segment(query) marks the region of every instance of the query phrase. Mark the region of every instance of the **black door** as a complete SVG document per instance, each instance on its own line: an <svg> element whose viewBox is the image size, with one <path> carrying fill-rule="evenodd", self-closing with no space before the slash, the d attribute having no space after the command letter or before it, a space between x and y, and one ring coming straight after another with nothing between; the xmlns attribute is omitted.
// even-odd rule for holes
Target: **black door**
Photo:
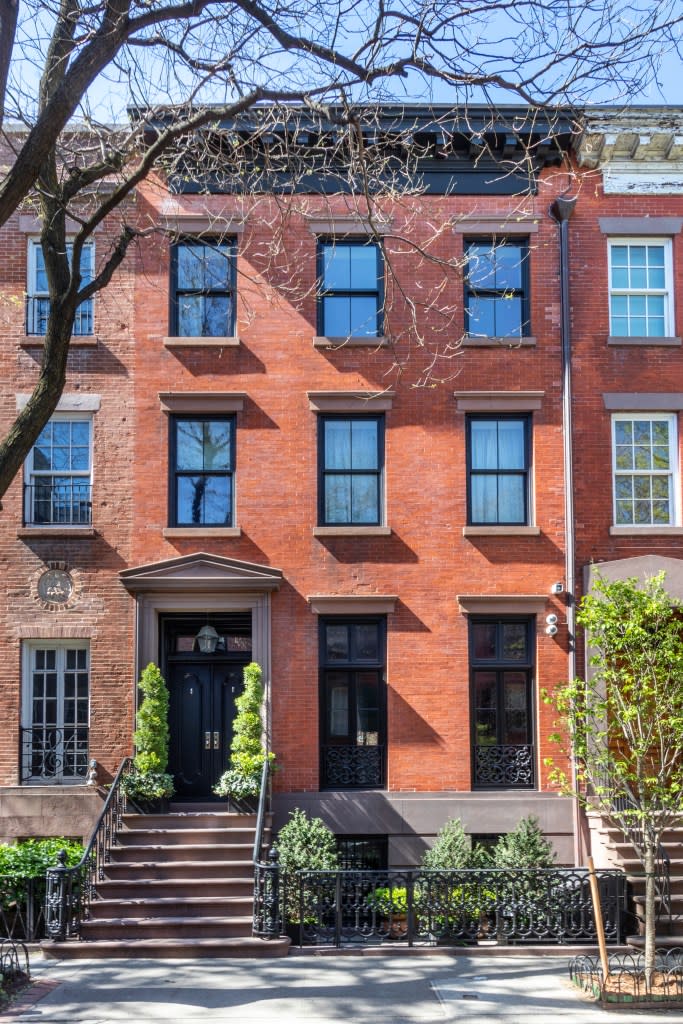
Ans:
<svg viewBox="0 0 683 1024"><path fill-rule="evenodd" d="M174 776L177 798L211 798L213 786L228 765L236 698L243 690L243 668L249 657L228 661L213 659L203 662L196 659L172 661L168 666L169 710L169 772Z"/></svg>

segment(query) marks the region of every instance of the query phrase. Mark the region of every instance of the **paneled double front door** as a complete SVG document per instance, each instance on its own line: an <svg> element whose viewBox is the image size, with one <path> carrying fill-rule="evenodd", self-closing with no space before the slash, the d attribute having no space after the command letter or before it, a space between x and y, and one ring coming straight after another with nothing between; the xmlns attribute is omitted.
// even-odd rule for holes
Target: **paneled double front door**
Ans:
<svg viewBox="0 0 683 1024"><path fill-rule="evenodd" d="M213 786L228 765L236 698L243 690L243 669L249 657L227 661L219 659L204 660L192 659L170 662L167 672L170 702L169 709L169 772L173 774L176 788L176 798L211 798Z"/></svg>

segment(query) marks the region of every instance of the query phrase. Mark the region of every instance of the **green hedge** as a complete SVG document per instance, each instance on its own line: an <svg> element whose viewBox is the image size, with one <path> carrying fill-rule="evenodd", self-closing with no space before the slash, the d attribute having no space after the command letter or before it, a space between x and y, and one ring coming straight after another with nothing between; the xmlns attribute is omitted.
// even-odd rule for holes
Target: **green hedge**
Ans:
<svg viewBox="0 0 683 1024"><path fill-rule="evenodd" d="M57 866L59 851L66 850L66 866L75 866L80 860L84 851L82 843L64 838L48 838L46 839L28 839L15 844L0 844L0 903L5 909L11 904L26 898L27 891L26 880L44 877L47 868Z"/></svg>

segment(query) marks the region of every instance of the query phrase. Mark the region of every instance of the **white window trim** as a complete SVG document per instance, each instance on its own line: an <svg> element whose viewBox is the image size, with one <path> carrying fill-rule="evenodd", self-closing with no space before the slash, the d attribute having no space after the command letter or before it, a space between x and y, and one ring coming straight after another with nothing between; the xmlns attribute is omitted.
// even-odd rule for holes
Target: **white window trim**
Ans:
<svg viewBox="0 0 683 1024"><path fill-rule="evenodd" d="M91 720L92 672L89 640L75 638L71 639L32 639L22 641L21 728L33 728L33 704L32 663L34 653L39 650L50 650L54 649L58 650L57 665L58 686L57 697L57 704L61 718L56 727L64 729L64 674L66 669L65 654L67 649L87 651L88 694L88 705L87 728L90 729ZM66 780L66 785L81 784L85 782L84 778L70 778ZM26 768L25 755L22 747L21 755L22 759L21 772L23 777ZM64 784L65 780L59 774L50 784ZM36 777L32 784L39 784L42 780Z"/></svg>
<svg viewBox="0 0 683 1024"><path fill-rule="evenodd" d="M33 299L47 298L50 293L46 290L39 290L37 286L37 274L36 253L41 247L39 238L28 238L27 272L27 297L29 301ZM89 252L90 262L90 278L93 279L95 275L95 243L93 239L88 239L83 246L83 253ZM90 315L92 320L93 330L84 334L75 336L87 338L94 333L94 306L93 297L84 301L91 304L91 310ZM71 238L67 238L67 245L73 244Z"/></svg>
<svg viewBox="0 0 683 1024"><path fill-rule="evenodd" d="M661 295L665 296L664 309L665 322L664 329L664 335L650 335L646 336L652 343L656 343L661 337L670 338L674 336L673 272L672 257L672 246L670 238L645 236L627 236L623 237L612 237L607 240L608 300L610 331L610 338L619 339L626 339L640 337L632 334L624 335L615 335L612 323L612 295L642 295L646 296ZM623 245L636 246L664 246L665 285L663 289L621 289L612 287L612 269L611 252L613 247Z"/></svg>
<svg viewBox="0 0 683 1024"><path fill-rule="evenodd" d="M34 443L24 464L24 483L30 487L35 486L36 479L53 476L65 476L87 480L92 494L94 479L94 416L89 412L76 411L70 412L54 412L48 422L60 421L73 422L88 422L90 426L89 447L89 470L35 470L33 464L35 445ZM32 498L32 492L27 489L25 493L24 504L24 520L27 525L39 529L43 526L71 529L92 525L92 505L90 523L35 523L31 506Z"/></svg>
<svg viewBox="0 0 683 1024"><path fill-rule="evenodd" d="M673 413L638 411L614 413L611 418L612 478L612 517L614 528L650 531L654 528L666 531L679 526L681 522L678 446L678 417ZM618 523L617 515L616 476L630 473L616 467L616 424L621 421L631 421L635 419L647 419L651 421L664 421L670 424L670 447L671 467L668 473L661 471L642 471L642 475L655 476L671 476L671 521L667 523L650 522L646 523ZM638 472L633 470L634 475Z"/></svg>

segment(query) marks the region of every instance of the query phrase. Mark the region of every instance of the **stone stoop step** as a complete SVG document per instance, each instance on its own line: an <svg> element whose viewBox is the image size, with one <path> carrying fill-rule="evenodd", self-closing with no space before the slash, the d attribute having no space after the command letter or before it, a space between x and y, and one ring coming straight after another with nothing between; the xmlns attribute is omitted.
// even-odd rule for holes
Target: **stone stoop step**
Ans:
<svg viewBox="0 0 683 1024"><path fill-rule="evenodd" d="M253 899L253 847L256 817L182 805L166 815L125 814L117 845L111 848L111 862L104 867L104 879L97 884L97 898L91 902L89 918L82 923L81 940L42 943L43 954L48 958L171 957L282 957L288 954L290 939L265 940L252 937ZM264 839L269 839L270 822Z"/></svg>

